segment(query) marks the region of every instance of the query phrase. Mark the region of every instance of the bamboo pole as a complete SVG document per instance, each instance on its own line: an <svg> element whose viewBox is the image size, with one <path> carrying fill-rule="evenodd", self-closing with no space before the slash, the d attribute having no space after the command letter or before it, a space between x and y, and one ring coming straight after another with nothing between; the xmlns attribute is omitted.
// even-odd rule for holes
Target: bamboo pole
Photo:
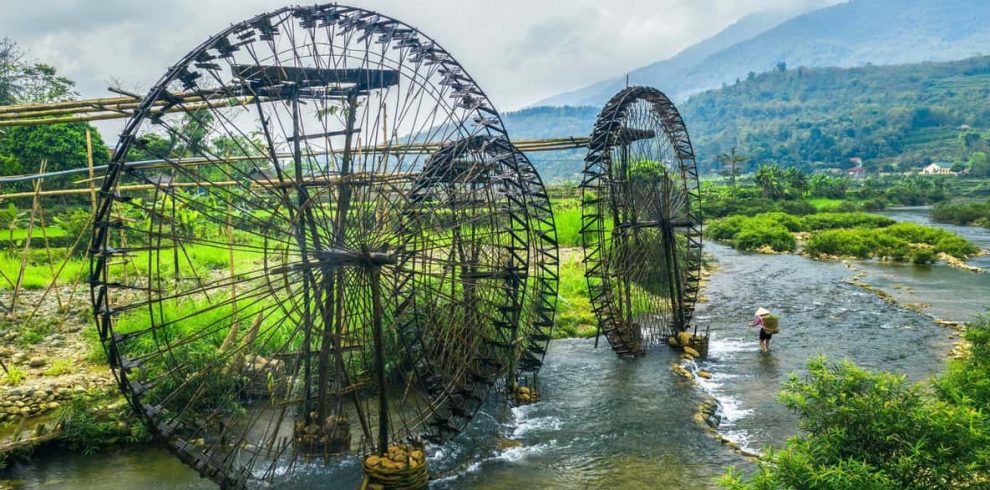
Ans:
<svg viewBox="0 0 990 490"><path fill-rule="evenodd" d="M232 315L233 321L229 331L220 348L220 352L224 352L232 346L236 340L239 332L239 325L236 283L234 279L235 275L235 266L234 239L232 223L232 206L228 201L227 208L226 233L228 246L230 283L230 294L232 309Z"/></svg>
<svg viewBox="0 0 990 490"><path fill-rule="evenodd" d="M192 158L178 159L171 161L126 162L126 166L144 169L171 168L178 166L193 166L250 161L262 161L270 163L272 157L257 155L251 156L233 156L222 159L198 157ZM526 152L558 151L586 147L588 143L588 138L571 137L549 140L525 140L514 142L514 146L521 151ZM389 154L399 154L432 153L440 149L441 145L437 144L429 144L393 145L387 144L368 147L363 147L356 150L364 154L384 153ZM21 179L42 178L41 174L23 174L25 175L5 176L0 179L8 179L17 178ZM325 155L336 154L340 151L328 151L321 153L309 153L303 156L311 158ZM85 179L73 182L77 184L84 184L95 179L102 179L103 175L89 179ZM293 157L288 153L277 153L273 158L280 159ZM87 168L69 169L75 173L84 173Z"/></svg>
<svg viewBox="0 0 990 490"><path fill-rule="evenodd" d="M91 130L87 126L86 131L86 144L87 160L89 179L89 185L92 211L95 216L97 203L96 202L96 193L94 181L94 164L92 146Z"/></svg>
<svg viewBox="0 0 990 490"><path fill-rule="evenodd" d="M66 255L63 259L58 270L53 276L53 280L45 290L31 314L27 318L26 322L30 322L35 317L44 301L52 289L56 279L60 277L68 263L69 263L76 252L85 234L81 234L76 238L74 243L69 248ZM67 304L71 305L75 297L79 283L75 283L66 302ZM87 223L90 227L93 223L93 217L92 216Z"/></svg>
<svg viewBox="0 0 990 490"><path fill-rule="evenodd" d="M44 211L42 210L39 216L41 228L46 254L48 261L49 271L52 275L52 279L49 285L49 288L55 288L55 292L57 303L59 308L59 312L63 312L63 304L61 295L58 289L58 278L55 274L54 264L54 260L51 252L51 248L46 229L47 228L47 224ZM64 316L62 320L64 321Z"/></svg>
<svg viewBox="0 0 990 490"><path fill-rule="evenodd" d="M0 114L42 111L56 109L79 108L119 105L141 104L141 97L130 96L119 96L74 100L50 103L36 103L0 106ZM200 100L209 99L222 99L229 98L226 91L213 90L201 94L194 92L180 92L172 95L183 100ZM156 104L164 104L166 100L160 99Z"/></svg>
<svg viewBox="0 0 990 490"><path fill-rule="evenodd" d="M11 318L15 315L17 301L23 282L29 256L31 239L36 214L38 210L40 196L43 180L39 180L35 182L34 195L31 212L29 216L29 220L22 258L17 279L14 286L10 309L8 313ZM47 160L42 160L40 167L40 172L44 172L47 165Z"/></svg>
<svg viewBox="0 0 990 490"><path fill-rule="evenodd" d="M133 112L122 111L117 112L90 114L78 114L67 116L47 118L35 117L23 119L16 119L0 120L0 127L24 126L73 123L128 118L132 116ZM216 107L212 102L206 102L178 105L165 109L161 109L152 112L163 113L189 112ZM246 105L252 102L253 96L235 97L237 103L233 105L241 106ZM227 102L227 106L234 106Z"/></svg>

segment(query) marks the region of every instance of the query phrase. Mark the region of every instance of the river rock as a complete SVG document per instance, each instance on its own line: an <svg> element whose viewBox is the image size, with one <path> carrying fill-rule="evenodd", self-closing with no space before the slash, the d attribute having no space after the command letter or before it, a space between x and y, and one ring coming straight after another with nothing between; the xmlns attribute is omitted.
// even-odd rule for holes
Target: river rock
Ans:
<svg viewBox="0 0 990 490"><path fill-rule="evenodd" d="M12 355L11 361L15 364L21 364L25 363L28 359L28 355L22 352L18 352Z"/></svg>
<svg viewBox="0 0 990 490"><path fill-rule="evenodd" d="M29 362L29 366L33 368L39 368L44 366L47 364L47 360L41 357L33 357L35 358L31 358Z"/></svg>

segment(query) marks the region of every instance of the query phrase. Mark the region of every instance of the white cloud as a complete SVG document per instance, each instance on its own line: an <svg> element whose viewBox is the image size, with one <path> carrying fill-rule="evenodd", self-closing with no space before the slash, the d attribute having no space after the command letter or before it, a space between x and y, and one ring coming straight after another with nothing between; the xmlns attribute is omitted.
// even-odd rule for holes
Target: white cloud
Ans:
<svg viewBox="0 0 990 490"><path fill-rule="evenodd" d="M368 0L354 4L385 13L417 27L444 45L469 71L502 111L515 109L551 95L576 88L673 55L688 46L714 34L741 17L759 10L794 4L796 0L508 0L493 2L489 0ZM214 32L232 23L261 12L282 7L286 0L1 0L0 5L0 35L12 37L35 58L51 64L76 81L83 96L104 96L108 80L121 79L130 89L145 90L174 62ZM834 4L841 0L797 0L817 5Z"/></svg>

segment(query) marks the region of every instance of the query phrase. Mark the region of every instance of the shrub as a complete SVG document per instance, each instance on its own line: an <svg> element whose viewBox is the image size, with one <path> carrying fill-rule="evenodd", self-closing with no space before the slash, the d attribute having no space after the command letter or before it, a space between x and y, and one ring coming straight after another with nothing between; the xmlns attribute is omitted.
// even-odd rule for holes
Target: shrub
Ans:
<svg viewBox="0 0 990 490"><path fill-rule="evenodd" d="M705 232L708 237L715 240L731 240L741 231L743 223L751 218L743 216L731 216L731 217L719 219L708 223L705 228Z"/></svg>
<svg viewBox="0 0 990 490"><path fill-rule="evenodd" d="M853 212L851 213L822 213L806 216L802 220L803 229L807 231L828 230L842 228L874 228L887 227L895 224L897 222L892 219L867 213L859 212Z"/></svg>
<svg viewBox="0 0 990 490"><path fill-rule="evenodd" d="M914 264L923 265L931 264L937 262L937 256L932 250L924 248L920 248L915 250L911 255L911 260Z"/></svg>
<svg viewBox="0 0 990 490"><path fill-rule="evenodd" d="M792 251L796 249L796 240L786 227L769 219L752 219L745 222L742 228L735 237L734 244L737 249L751 251L767 246L776 251L781 252Z"/></svg>
<svg viewBox="0 0 990 490"><path fill-rule="evenodd" d="M936 381L936 387L938 395L942 399L955 404L970 406L978 410L987 410L990 405L990 316L981 316L968 324L965 333L965 338L970 346L970 354L967 358L951 360L945 374Z"/></svg>
<svg viewBox="0 0 990 490"><path fill-rule="evenodd" d="M990 203L943 203L936 206L933 210L931 216L934 221L959 225L968 225L985 223L990 217Z"/></svg>
<svg viewBox="0 0 990 490"><path fill-rule="evenodd" d="M817 257L826 256L849 256L864 259L872 258L877 247L877 243L872 233L865 232L861 230L837 229L839 230L829 230L817 233L811 236L805 245L805 250L809 255Z"/></svg>
<svg viewBox="0 0 990 490"><path fill-rule="evenodd" d="M727 488L739 490L791 488L812 489L892 489L921 490L982 488L990 474L990 435L984 413L967 406L957 405L931 395L924 384L908 384L904 376L887 373L870 373L847 361L837 364L829 364L823 356L809 360L807 377L802 380L793 375L779 398L785 406L798 414L803 434L788 441L784 450L777 453L768 453L757 474L748 480L731 472L720 481Z"/></svg>

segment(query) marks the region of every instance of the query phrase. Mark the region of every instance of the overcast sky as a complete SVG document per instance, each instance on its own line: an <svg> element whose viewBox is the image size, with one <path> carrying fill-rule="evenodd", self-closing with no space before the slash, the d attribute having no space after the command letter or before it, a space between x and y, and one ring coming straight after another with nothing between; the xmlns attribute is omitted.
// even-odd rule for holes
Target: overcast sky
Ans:
<svg viewBox="0 0 990 490"><path fill-rule="evenodd" d="M671 56L690 45L711 36L751 12L800 3L826 6L842 0L377 0L353 0L347 3L388 14L416 27L445 46L477 81L501 111L517 109L546 97L580 87ZM109 81L118 79L123 87L143 93L181 56L223 27L261 12L284 6L293 0L0 0L0 37L10 37L28 50L32 58L51 64L76 81L83 97L106 96Z"/></svg>

